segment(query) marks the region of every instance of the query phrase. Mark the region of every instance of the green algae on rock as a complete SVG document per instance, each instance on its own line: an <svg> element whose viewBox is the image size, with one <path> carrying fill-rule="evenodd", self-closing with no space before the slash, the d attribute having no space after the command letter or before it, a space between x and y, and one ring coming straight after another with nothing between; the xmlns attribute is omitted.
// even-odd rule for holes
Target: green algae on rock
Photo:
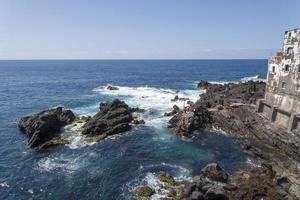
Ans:
<svg viewBox="0 0 300 200"><path fill-rule="evenodd" d="M162 182L173 186L178 185L178 181L177 183L174 178L168 174L164 173L161 173L158 177L158 179Z"/></svg>
<svg viewBox="0 0 300 200"><path fill-rule="evenodd" d="M149 197L153 195L154 193L155 195L155 190L151 188L148 186L140 186L136 188L134 192L136 196L143 197Z"/></svg>

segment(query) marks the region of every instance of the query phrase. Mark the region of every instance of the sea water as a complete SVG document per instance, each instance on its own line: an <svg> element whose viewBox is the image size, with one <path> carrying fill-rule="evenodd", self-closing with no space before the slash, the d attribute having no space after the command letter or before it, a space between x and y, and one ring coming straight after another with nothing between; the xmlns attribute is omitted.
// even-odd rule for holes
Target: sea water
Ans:
<svg viewBox="0 0 300 200"><path fill-rule="evenodd" d="M183 102L171 102L175 95L189 98L193 101L197 100L203 91L196 88L197 81L202 79L220 84L233 81L257 79L266 77L267 60L114 60L40 60L38 61L0 61L0 199L130 199L134 198L132 190L139 185L148 185L157 189L158 181L155 175L161 172L167 172L179 180L189 179L199 173L200 169L208 163L217 162L229 172L233 172L251 165L251 159L241 150L238 142L225 133L217 130L213 132L203 131L198 133L195 137L184 140L173 135L167 128L168 117L162 116L166 112L171 111L173 105L183 106ZM73 110L76 115L93 115L99 111L99 102L111 100L116 98L123 100L131 106L147 109L140 117L147 123L126 133L111 137L98 143L85 143L79 133L73 136L70 144L53 148L40 152L35 152L28 148L26 138L17 128L19 118L54 106L62 106ZM112 92L106 89L107 84L116 86L120 89ZM156 199L162 196L154 195L151 199Z"/></svg>

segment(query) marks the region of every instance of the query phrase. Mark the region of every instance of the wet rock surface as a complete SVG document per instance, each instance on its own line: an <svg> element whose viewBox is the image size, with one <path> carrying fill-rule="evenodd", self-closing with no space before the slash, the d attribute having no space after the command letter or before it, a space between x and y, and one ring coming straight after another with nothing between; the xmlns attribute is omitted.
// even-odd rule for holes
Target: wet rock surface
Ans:
<svg viewBox="0 0 300 200"><path fill-rule="evenodd" d="M218 199L223 200L238 200L243 199L247 200L262 199L274 200L285 199L297 199L289 195L289 184L284 178L279 180L284 180L280 184L275 177L277 176L276 172L267 164L254 168L248 171L239 172L231 176L231 181L228 179L216 179L216 170L218 171L218 174L227 174L218 164L212 163L203 168L198 176L195 176L192 181L187 184L185 188L185 193L182 199L186 199L193 200L195 199L212 200Z"/></svg>
<svg viewBox="0 0 300 200"><path fill-rule="evenodd" d="M235 83L223 84L225 85L218 84L214 84L208 83L204 81L200 81L198 85L199 89L206 89L206 93L202 94L200 99L198 103L202 103L204 105L208 108L214 107L218 105L229 106L233 103L255 104L257 99L264 98L265 88L266 84L263 82L256 82L252 81L246 82L242 82L237 84Z"/></svg>
<svg viewBox="0 0 300 200"><path fill-rule="evenodd" d="M122 132L129 131L131 128L130 122L131 123L133 119L132 113L132 109L124 102L117 99L111 102L106 102L100 103L100 111L90 119L87 123L83 125L82 129L82 134L90 136L99 135L105 135L107 136L117 134Z"/></svg>
<svg viewBox="0 0 300 200"><path fill-rule="evenodd" d="M211 123L212 119L206 107L205 107L201 105L199 106L189 106L182 110L176 110L176 114L169 120L169 125L168 127L176 134L182 136L191 136L195 130L203 129L203 128L207 127L207 125Z"/></svg>
<svg viewBox="0 0 300 200"><path fill-rule="evenodd" d="M106 87L107 90L119 90L119 88L118 87L109 85L109 86Z"/></svg>
<svg viewBox="0 0 300 200"><path fill-rule="evenodd" d="M28 143L29 147L39 149L43 148L43 144L44 144L50 140L55 137L62 127L71 123L75 120L75 116L71 110L65 110L61 107L56 107L58 108L49 109L33 115L21 118L18 125L21 131L22 131L27 135L28 139Z"/></svg>
<svg viewBox="0 0 300 200"><path fill-rule="evenodd" d="M269 164L251 168L251 170L246 170L241 173L236 175L232 175L233 184L227 183L228 179L228 175L223 174L221 170L214 166L212 171L208 169L208 175L203 171L198 182L190 187L190 190L194 188L189 194L188 199L260 199L300 199L300 172L299 168L300 154L300 135L295 132L289 133L284 129L273 126L269 121L256 113L255 106L257 99L264 98L265 86L265 82L252 82L254 81L235 83L231 83L222 85L218 84L212 84L205 81L200 81L198 87L207 91L200 96L198 101L178 111L169 122L169 128L178 135L185 136L192 136L193 132L202 128L216 128L224 131L239 140L243 149L248 153L263 162L267 162ZM210 189L221 196L214 196L213 192L206 194L208 190L202 188L203 183L214 185ZM197 126L193 126L194 116L201 116ZM212 184L211 181L217 182L219 184ZM206 183L208 177L210 182Z"/></svg>
<svg viewBox="0 0 300 200"><path fill-rule="evenodd" d="M136 188L134 192L136 196L141 197L149 197L153 195L154 193L155 195L155 190L150 187L146 186L141 186L137 188Z"/></svg>

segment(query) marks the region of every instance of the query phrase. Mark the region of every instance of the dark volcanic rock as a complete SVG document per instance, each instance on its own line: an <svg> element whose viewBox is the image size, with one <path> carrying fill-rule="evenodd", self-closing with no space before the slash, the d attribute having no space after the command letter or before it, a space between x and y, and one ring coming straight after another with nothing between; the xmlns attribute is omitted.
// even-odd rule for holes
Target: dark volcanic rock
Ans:
<svg viewBox="0 0 300 200"><path fill-rule="evenodd" d="M82 134L91 136L96 135L112 135L130 130L131 128L130 122L133 120L132 113L132 109L124 102L117 99L111 102L100 103L100 112L99 112L88 121L83 127L83 129Z"/></svg>
<svg viewBox="0 0 300 200"><path fill-rule="evenodd" d="M202 94L200 99L198 103L202 103L204 105L209 108L214 107L218 105L228 106L233 103L255 104L257 99L260 99L264 97L265 90L266 84L263 82L257 82L251 81L237 84L235 83L223 84L225 85L217 84L211 84L204 81L200 81L199 85L197 86L203 89L206 89L206 93Z"/></svg>
<svg viewBox="0 0 300 200"><path fill-rule="evenodd" d="M211 123L212 119L208 110L204 106L200 105L193 105L191 108L191 106L186 108L182 111L177 111L177 115L176 113L169 121L169 128L171 128L174 133L183 136L189 136L196 130L198 130L207 127L207 125Z"/></svg>
<svg viewBox="0 0 300 200"><path fill-rule="evenodd" d="M133 112L140 113L144 113L145 111L146 110L141 108L137 107L135 108L131 108L132 113Z"/></svg>
<svg viewBox="0 0 300 200"><path fill-rule="evenodd" d="M185 199L192 199L215 200L237 200L241 199L248 200L264 199L269 200L275 200L288 199L289 185L288 181L284 178L279 180L274 178L276 174L272 169L272 167L268 164L264 164L260 167L256 167L248 171L240 172L233 177L233 183L227 183L229 182L227 173L223 170L216 164L213 163L208 165L202 169L200 175L193 178L192 182L188 183L185 188ZM289 199L298 199L293 197ZM221 175L219 175L221 171Z"/></svg>
<svg viewBox="0 0 300 200"><path fill-rule="evenodd" d="M61 106L57 108L49 109L33 115L25 117L20 120L18 125L21 131L25 132L28 138L28 145L32 148L37 148L46 142L52 139L61 128L66 125L71 123L75 120L75 116L71 110L63 110Z"/></svg>
<svg viewBox="0 0 300 200"><path fill-rule="evenodd" d="M180 108L176 105L174 105L173 108L174 109L170 112L168 112L164 113L164 116L172 116L179 112L180 110Z"/></svg>
<svg viewBox="0 0 300 200"><path fill-rule="evenodd" d="M212 84L206 81L202 80L197 84L198 89L199 88L202 89L206 89L210 86L212 85Z"/></svg>
<svg viewBox="0 0 300 200"><path fill-rule="evenodd" d="M209 163L206 167L201 170L202 175L211 179L215 181L227 183L228 181L228 175L218 164L214 163L210 164Z"/></svg>
<svg viewBox="0 0 300 200"><path fill-rule="evenodd" d="M213 163L208 165L201 170L201 174L199 176L195 176L190 184L187 185L185 195L187 199L193 199L214 200L227 200L228 198L226 192L224 188L227 184L223 182L225 178L227 183L228 176L227 173L220 168L217 164ZM225 176L221 178L220 179L221 176ZM223 181L218 181L218 180L222 180Z"/></svg>
<svg viewBox="0 0 300 200"><path fill-rule="evenodd" d="M109 86L111 85L107 86L107 88L105 89L110 90L119 90L119 88L114 86Z"/></svg>

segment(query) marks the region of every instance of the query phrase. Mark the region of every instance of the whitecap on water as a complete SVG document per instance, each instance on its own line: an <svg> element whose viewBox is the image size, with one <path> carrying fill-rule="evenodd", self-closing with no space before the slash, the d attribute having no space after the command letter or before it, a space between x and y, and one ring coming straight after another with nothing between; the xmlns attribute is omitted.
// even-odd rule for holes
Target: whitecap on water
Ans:
<svg viewBox="0 0 300 200"><path fill-rule="evenodd" d="M209 81L209 83L215 84L226 85L224 84L234 83L236 84L241 82L243 83L251 81L258 82L266 82L266 79L259 77L261 76L256 75L254 76L246 77L242 78L238 81Z"/></svg>
<svg viewBox="0 0 300 200"><path fill-rule="evenodd" d="M40 171L53 172L61 172L65 174L71 174L73 173L80 168L81 168L84 163L82 158L80 157L76 157L75 159L72 155L68 157L68 156L63 154L59 155L58 155L53 154L49 156L41 159L38 161L35 168Z"/></svg>
<svg viewBox="0 0 300 200"><path fill-rule="evenodd" d="M115 86L120 89L116 90L106 90L107 86L100 86L102 87L95 88L94 91L106 95L113 96L124 99L126 103L133 107L138 107L148 110L142 115L145 121L147 126L152 126L157 128L161 128L163 124L164 124L168 121L168 117L163 117L163 114L172 110L173 105L177 104L176 105L182 108L184 105L184 101L177 101L175 102L171 101L177 94L179 98L183 97L195 102L199 99L199 95L203 92L200 90L195 89L193 90L177 90L179 91L168 89L159 88L151 87L137 87Z"/></svg>
<svg viewBox="0 0 300 200"><path fill-rule="evenodd" d="M10 187L7 182L0 182L0 186L3 187Z"/></svg>

